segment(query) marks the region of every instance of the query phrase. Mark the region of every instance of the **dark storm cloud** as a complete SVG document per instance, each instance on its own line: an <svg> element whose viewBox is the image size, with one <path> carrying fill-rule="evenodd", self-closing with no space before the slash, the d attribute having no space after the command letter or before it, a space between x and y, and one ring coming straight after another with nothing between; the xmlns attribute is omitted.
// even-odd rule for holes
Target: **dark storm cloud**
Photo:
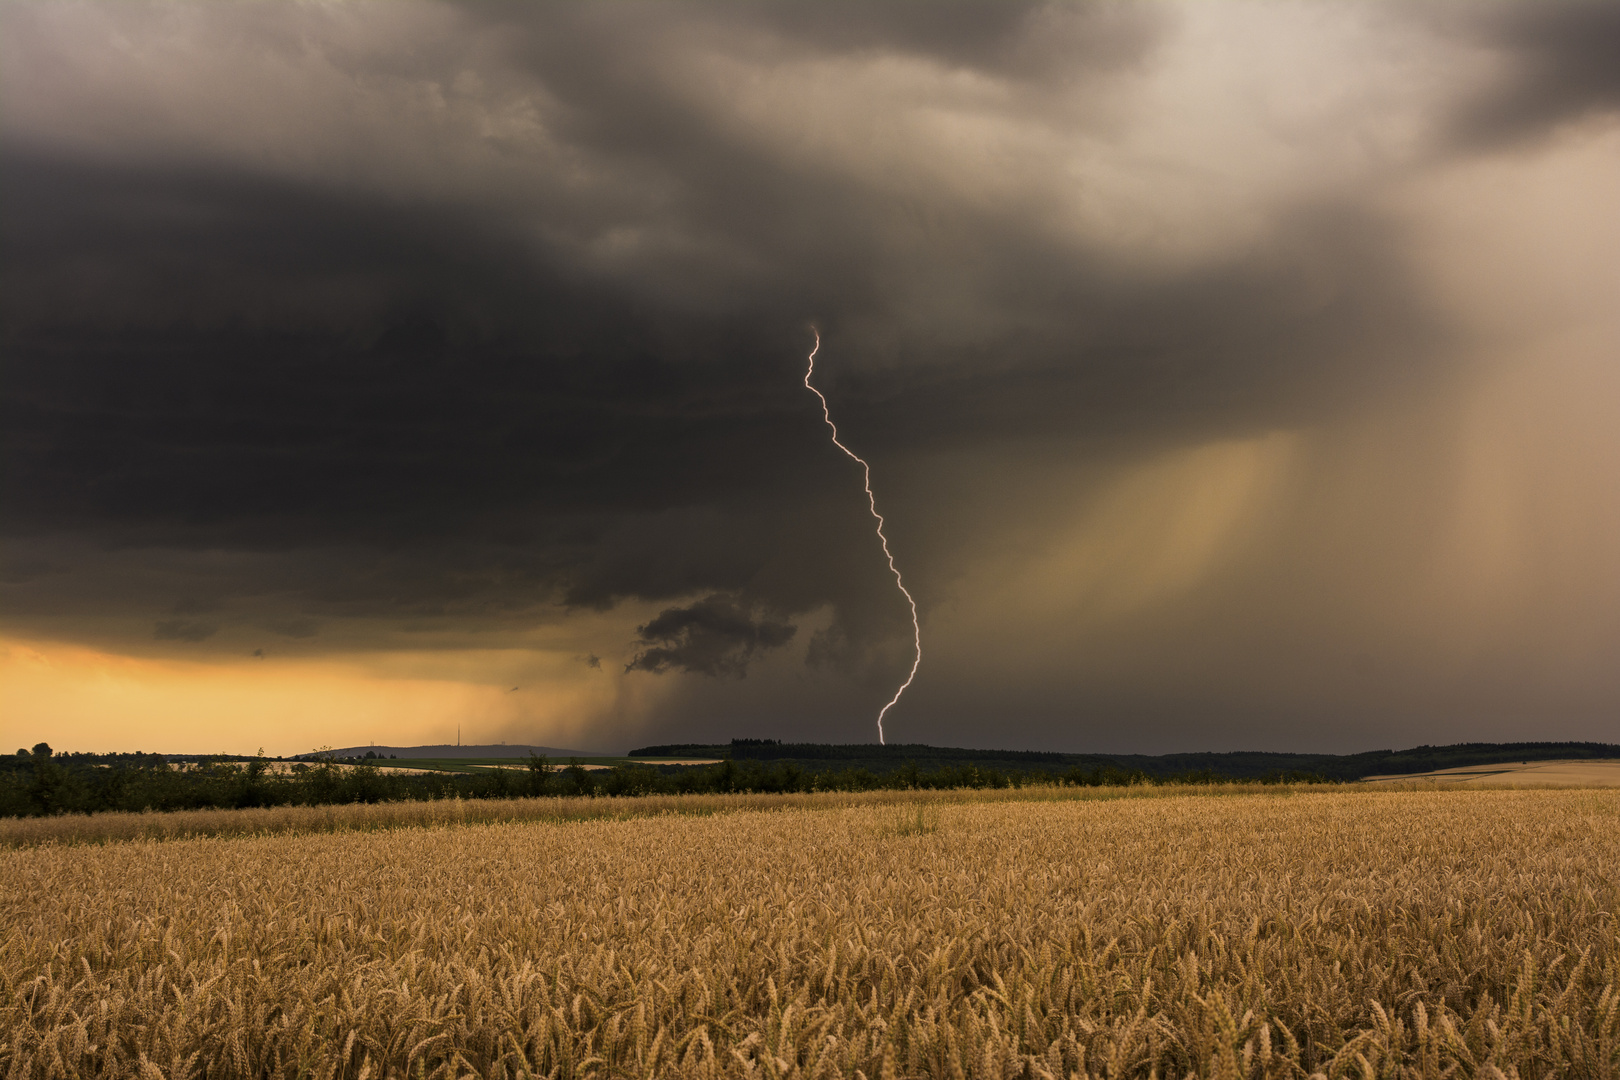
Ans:
<svg viewBox="0 0 1620 1080"><path fill-rule="evenodd" d="M685 500L692 491L635 449L692 415L716 428L749 423L748 386L717 402L679 366L696 360L724 373L762 346L727 328L640 315L626 298L580 285L503 250L456 211L422 207L380 212L350 200L235 177L143 174L12 157L7 162L9 396L17 521L170 520L181 531L242 523L274 543L277 521L295 520L340 536L384 515L386 532L456 533L466 514L523 501L537 482L568 506ZM161 197L183 201L192 218L176 228L154 220L148 203Z"/></svg>
<svg viewBox="0 0 1620 1080"><path fill-rule="evenodd" d="M1468 22L1473 36L1500 52L1507 71L1493 86L1465 103L1453 121L1453 137L1467 148L1488 148L1540 137L1563 124L1592 115L1620 111L1620 6L1605 2L1566 2L1560 3L1494 6L1482 12L1469 12Z"/></svg>
<svg viewBox="0 0 1620 1080"><path fill-rule="evenodd" d="M793 320L748 315L722 320L672 312L572 280L481 238L452 211L418 207L396 213L253 182L186 176L183 197L205 228L157 228L133 189L181 197L162 178L12 157L8 215L12 527L97 522L272 544L360 537L455 534L542 495L550 513L679 507L765 486L822 450L795 371L807 336ZM1261 256L1146 287L1096 280L1094 267L1068 265L1033 238L984 236L976 254L1006 268L1008 289L1031 322L1063 316L1058 326L1017 334L1018 364L986 373L1004 341L946 356L924 373L843 377L847 414L880 444L1008 435L1081 422L1150 427L1200 414L1219 425L1231 404L1260 413L1345 374L1334 354L1380 340L1392 364L1410 363L1423 330L1374 227L1339 214L1308 216ZM276 318L277 291L314 296L314 308ZM338 305L343 277L365 283L353 311L319 310ZM92 267L87 288L67 279Z"/></svg>
<svg viewBox="0 0 1620 1080"><path fill-rule="evenodd" d="M130 139L99 153L52 131L8 129L3 149L5 516L15 574L28 582L12 611L62 611L61 577L28 571L63 536L88 539L86 550L229 551L245 556L211 579L218 602L258 627L313 626L328 617L526 620L551 609L726 594L647 624L639 670L737 671L793 627L749 621L754 604L792 616L830 604L835 622L816 636L818 658L852 654L901 625L846 463L833 452L799 381L812 316L826 335L826 382L845 428L875 460L1049 435L1155 445L1310 421L1425 371L1443 355L1441 330L1405 279L1401 235L1354 196L1318 193L1277 210L1258 237L1213 257L1144 271L1111 247L1058 233L1034 201L959 198L923 162L898 183L800 157L738 131L747 80L710 98L680 93L683 70L706 71L715 41L747 59L815 64L894 58L1006 83L1009 121L1041 114L1043 95L1092 80L1099 90L1149 64L1176 20L1164 11L989 5L800 5L771 7L477 6L454 10L433 41L384 55L341 45L327 15L269 7L206 11L272 53L332 34L323 60L359 88L398 79L454 88L469 63L498 92L543 97L545 152L499 142L487 168L458 173L456 123L376 134L374 155L408 163L372 174L365 149L342 142L302 171L198 149L155 110ZM137 588L129 575L99 602L162 613L203 571L167 566ZM199 105L215 84L179 71L172 92ZM1045 164L1011 159L998 174L1039 177ZM159 638L198 641L167 619ZM1081 134L1108 128L1081 114Z"/></svg>
<svg viewBox="0 0 1620 1080"><path fill-rule="evenodd" d="M795 625L757 616L734 597L713 594L689 606L668 608L636 631L643 647L626 666L626 670L640 670L657 674L675 670L712 676L731 675L741 678L757 654L786 645L796 635Z"/></svg>

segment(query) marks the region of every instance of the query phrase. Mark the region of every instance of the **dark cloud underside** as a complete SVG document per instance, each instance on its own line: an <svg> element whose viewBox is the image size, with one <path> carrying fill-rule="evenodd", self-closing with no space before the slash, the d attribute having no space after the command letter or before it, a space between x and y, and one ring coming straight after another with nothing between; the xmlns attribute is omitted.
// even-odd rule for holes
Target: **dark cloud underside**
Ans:
<svg viewBox="0 0 1620 1080"><path fill-rule="evenodd" d="M452 560L465 545L508 545L578 604L741 585L722 568L658 581L631 567L623 584L602 578L603 542L616 517L807 496L813 508L845 491L798 380L807 336L788 292L755 312L708 316L662 306L554 264L554 253L515 246L474 209L414 205L398 208L236 175L116 170L13 152L6 172L8 528L37 533L89 528L122 542L269 547L348 544L431 545ZM1019 333L1015 355L982 345L936 357L928 371L860 376L861 343L839 338L840 311L822 311L842 418L873 453L1074 430L1151 439L1290 421L1365 383L1423 364L1426 325L1403 291L1378 232L1339 215L1308 215L1276 246L1234 265L1141 285L1109 281L1083 257L1066 262L1032 238L992 237L982 243L1030 282L1012 298L1041 330ZM660 535L668 563L701 562L714 536ZM1372 351L1389 372L1357 366ZM175 207L173 225L153 208ZM845 237L855 259L863 240Z"/></svg>
<svg viewBox="0 0 1620 1080"><path fill-rule="evenodd" d="M638 628L637 635L644 648L633 657L625 670L639 670L659 674L671 670L714 676L729 675L742 676L755 654L784 646L794 637L796 626L756 616L733 598L713 594L692 605L666 609L650 622Z"/></svg>

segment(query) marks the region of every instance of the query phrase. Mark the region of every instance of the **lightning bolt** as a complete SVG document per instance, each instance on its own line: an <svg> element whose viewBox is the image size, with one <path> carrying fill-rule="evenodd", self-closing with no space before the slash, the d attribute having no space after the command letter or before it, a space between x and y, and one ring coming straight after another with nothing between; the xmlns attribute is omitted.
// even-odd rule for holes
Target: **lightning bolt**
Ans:
<svg viewBox="0 0 1620 1080"><path fill-rule="evenodd" d="M814 371L814 362L821 344L818 330L811 327L816 342L808 357L808 366L803 385L818 397L821 403L826 424L831 430L832 443L847 456L862 466L864 474L864 484L871 514L876 520L876 531L889 567L895 578L898 589L909 604L914 635L914 660L909 673L892 698L879 712L877 722L880 744L885 744L883 721L886 714L898 701L914 680L921 658L920 628L915 600L905 586L884 532L884 517L878 512L871 484L870 465L840 441L826 398L811 382Z"/></svg>

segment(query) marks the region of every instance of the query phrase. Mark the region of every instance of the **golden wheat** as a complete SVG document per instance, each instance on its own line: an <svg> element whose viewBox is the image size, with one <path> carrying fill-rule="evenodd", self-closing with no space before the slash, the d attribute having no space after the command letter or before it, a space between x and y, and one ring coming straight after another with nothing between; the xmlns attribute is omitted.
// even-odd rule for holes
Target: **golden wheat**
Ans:
<svg viewBox="0 0 1620 1080"><path fill-rule="evenodd" d="M450 799L369 804L299 805L244 809L209 809L167 812L115 812L0 819L0 847L217 836L259 836L279 834L527 822L561 822L600 819L616 820L673 813L702 815L737 811L909 804L919 802L1079 800L1173 797L1193 793L1237 795L1278 790L1258 783L1212 785L1145 785L1095 788L1040 785L994 790L832 792L779 794L753 793L619 797L533 797L480 800Z"/></svg>
<svg viewBox="0 0 1620 1080"><path fill-rule="evenodd" d="M1620 1076L1620 792L1413 791L1291 793L1100 800L881 802L546 824L520 823L0 850L0 1075L333 1077L450 1076L1279 1077Z"/></svg>

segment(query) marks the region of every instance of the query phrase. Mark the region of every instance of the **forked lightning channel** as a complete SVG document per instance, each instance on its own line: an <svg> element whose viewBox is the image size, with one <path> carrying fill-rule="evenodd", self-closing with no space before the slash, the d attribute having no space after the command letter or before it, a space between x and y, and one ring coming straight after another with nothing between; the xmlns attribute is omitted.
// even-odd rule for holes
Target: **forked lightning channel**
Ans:
<svg viewBox="0 0 1620 1080"><path fill-rule="evenodd" d="M827 400L810 382L814 372L814 362L820 346L819 332L812 327L815 343L808 357L808 367L804 382L805 387L815 394L822 404L824 419L831 431L833 444L863 468L865 491L868 497L871 514L876 520L876 532L899 590L909 604L914 636L914 660L909 673L892 698L879 712L877 722L880 744L885 744L883 721L886 714L899 700L914 679L921 660L920 628L915 600L905 586L884 532L884 519L877 509L871 483L870 465L839 440L836 426L832 420Z"/></svg>

